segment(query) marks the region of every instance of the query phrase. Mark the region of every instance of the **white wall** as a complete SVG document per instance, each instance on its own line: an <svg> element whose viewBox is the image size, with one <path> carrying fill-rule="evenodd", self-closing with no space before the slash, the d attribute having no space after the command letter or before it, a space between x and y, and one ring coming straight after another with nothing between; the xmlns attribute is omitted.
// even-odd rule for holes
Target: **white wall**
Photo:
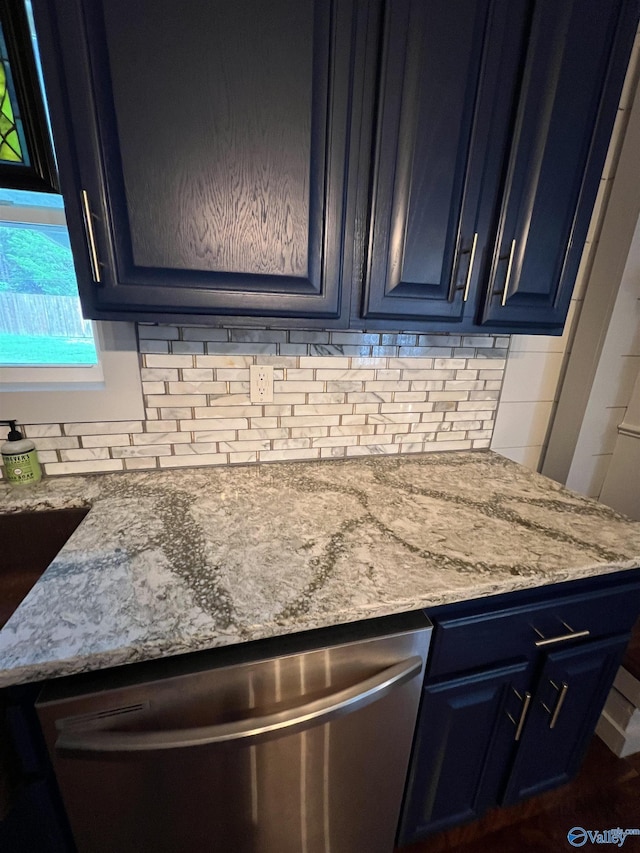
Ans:
<svg viewBox="0 0 640 853"><path fill-rule="evenodd" d="M640 371L625 415L619 427L613 454L605 478L600 495L601 500L618 511L640 521Z"/></svg>
<svg viewBox="0 0 640 853"><path fill-rule="evenodd" d="M534 469L538 469L554 404L558 383L570 333L579 305L579 299L573 299L571 305L569 316L563 337L514 335L511 340L502 391L493 434L492 449L511 459Z"/></svg>
<svg viewBox="0 0 640 853"><path fill-rule="evenodd" d="M591 497L599 498L612 458L618 435L617 426L623 422L640 369L640 223L639 219L607 332L567 479L567 486ZM640 469L636 469L635 481L640 483Z"/></svg>

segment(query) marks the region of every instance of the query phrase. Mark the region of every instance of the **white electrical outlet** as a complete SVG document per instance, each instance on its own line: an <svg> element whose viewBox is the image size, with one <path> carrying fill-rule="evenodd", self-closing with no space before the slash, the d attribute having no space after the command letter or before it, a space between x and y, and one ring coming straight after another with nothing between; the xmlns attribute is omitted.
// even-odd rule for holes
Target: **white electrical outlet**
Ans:
<svg viewBox="0 0 640 853"><path fill-rule="evenodd" d="M273 401L273 366L269 365L250 365L250 399L252 403L268 403Z"/></svg>

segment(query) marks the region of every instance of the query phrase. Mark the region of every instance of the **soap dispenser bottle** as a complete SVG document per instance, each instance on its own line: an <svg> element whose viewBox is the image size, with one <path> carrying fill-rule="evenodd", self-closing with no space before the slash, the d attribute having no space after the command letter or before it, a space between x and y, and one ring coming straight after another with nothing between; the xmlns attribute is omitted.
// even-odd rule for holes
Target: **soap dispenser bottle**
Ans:
<svg viewBox="0 0 640 853"><path fill-rule="evenodd" d="M6 441L0 447L6 480L11 483L25 484L38 482L41 478L41 469L34 442L24 438L21 432L16 430L16 420L0 421L11 427Z"/></svg>

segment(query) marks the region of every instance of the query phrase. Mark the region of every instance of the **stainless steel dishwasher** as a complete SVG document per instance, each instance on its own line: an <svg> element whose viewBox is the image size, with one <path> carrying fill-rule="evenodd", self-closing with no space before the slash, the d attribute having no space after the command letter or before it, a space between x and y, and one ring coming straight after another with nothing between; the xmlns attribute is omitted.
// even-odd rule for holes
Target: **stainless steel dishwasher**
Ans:
<svg viewBox="0 0 640 853"><path fill-rule="evenodd" d="M393 849L431 631L430 623L420 612L348 626L114 670L108 675L83 676L51 682L42 692L37 708L79 853L189 853L389 853Z"/></svg>

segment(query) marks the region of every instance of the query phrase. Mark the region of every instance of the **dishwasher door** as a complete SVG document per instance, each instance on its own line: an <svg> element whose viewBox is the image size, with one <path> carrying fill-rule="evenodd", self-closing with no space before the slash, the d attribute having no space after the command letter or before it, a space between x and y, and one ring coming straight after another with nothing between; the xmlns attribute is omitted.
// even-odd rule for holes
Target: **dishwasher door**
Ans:
<svg viewBox="0 0 640 853"><path fill-rule="evenodd" d="M431 631L423 614L411 614L412 628L387 635L178 674L77 695L66 695L54 685L38 701L38 711L79 853L189 853L392 853L401 804Z"/></svg>

